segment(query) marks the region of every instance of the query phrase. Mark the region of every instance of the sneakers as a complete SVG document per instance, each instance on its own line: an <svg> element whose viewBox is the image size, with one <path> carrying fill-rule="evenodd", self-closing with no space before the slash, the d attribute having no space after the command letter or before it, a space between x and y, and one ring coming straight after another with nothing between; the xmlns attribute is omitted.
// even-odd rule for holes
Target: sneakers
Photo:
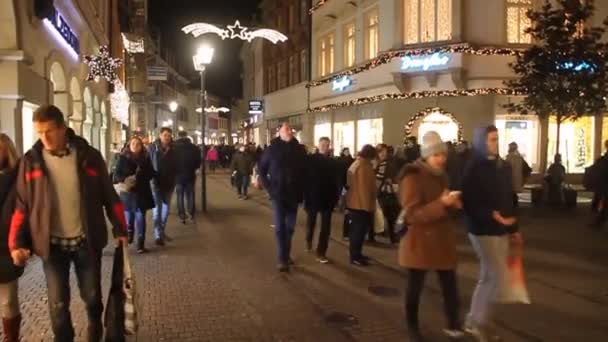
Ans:
<svg viewBox="0 0 608 342"><path fill-rule="evenodd" d="M322 264L328 264L330 262L329 259L324 256L318 256L317 259L318 262Z"/></svg>
<svg viewBox="0 0 608 342"><path fill-rule="evenodd" d="M359 266L364 267L369 265L369 263L366 259L362 258L358 258L360 259L355 259L351 260L351 264L356 265L354 266Z"/></svg>
<svg viewBox="0 0 608 342"><path fill-rule="evenodd" d="M474 322L468 317L465 326L465 332L473 336L478 342L482 342L501 341L501 337L495 333L491 331L492 329L488 327L482 326Z"/></svg>
<svg viewBox="0 0 608 342"><path fill-rule="evenodd" d="M456 339L463 338L465 335L464 331L459 329L445 329L444 328L443 333L450 338L454 338Z"/></svg>
<svg viewBox="0 0 608 342"><path fill-rule="evenodd" d="M137 254L143 254L148 253L148 250L144 247L140 247L138 248L137 249Z"/></svg>
<svg viewBox="0 0 608 342"><path fill-rule="evenodd" d="M133 243L134 239L134 234L131 232L129 232L128 235L128 243L129 245Z"/></svg>

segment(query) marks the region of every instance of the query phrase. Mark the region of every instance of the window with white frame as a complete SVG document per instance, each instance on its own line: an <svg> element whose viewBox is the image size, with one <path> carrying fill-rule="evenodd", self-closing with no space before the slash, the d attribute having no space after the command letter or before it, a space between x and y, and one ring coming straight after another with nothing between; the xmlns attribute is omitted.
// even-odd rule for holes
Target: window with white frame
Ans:
<svg viewBox="0 0 608 342"><path fill-rule="evenodd" d="M365 16L365 58L369 59L373 58L377 56L379 51L378 39L379 33L379 16L377 10L373 10Z"/></svg>
<svg viewBox="0 0 608 342"><path fill-rule="evenodd" d="M332 33L325 36L319 40L319 62L318 73L320 77L325 76L334 72L334 34Z"/></svg>
<svg viewBox="0 0 608 342"><path fill-rule="evenodd" d="M404 0L404 40L405 44L413 44L429 42L450 40L452 37L452 0Z"/></svg>
<svg viewBox="0 0 608 342"><path fill-rule="evenodd" d="M531 21L527 16L527 11L532 9L532 0L506 0L507 5L506 18L507 39L508 43L519 44L527 44L531 43L531 36L524 31L531 26Z"/></svg>
<svg viewBox="0 0 608 342"><path fill-rule="evenodd" d="M355 63L356 58L355 41L356 37L355 36L356 31L356 27L354 22L345 25L344 36L344 54L345 58L344 62L346 67L352 67Z"/></svg>

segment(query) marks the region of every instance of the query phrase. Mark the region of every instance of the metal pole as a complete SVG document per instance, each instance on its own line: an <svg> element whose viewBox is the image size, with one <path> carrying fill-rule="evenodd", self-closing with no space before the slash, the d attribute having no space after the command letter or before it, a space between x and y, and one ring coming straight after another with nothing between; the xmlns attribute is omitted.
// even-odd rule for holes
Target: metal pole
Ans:
<svg viewBox="0 0 608 342"><path fill-rule="evenodd" d="M205 147L206 127L206 115L205 111L206 105L205 86L204 77L204 70L200 71L201 85L201 126L202 148L203 153L201 167L201 197L202 209L203 213L207 213L206 181L206 154L207 152Z"/></svg>

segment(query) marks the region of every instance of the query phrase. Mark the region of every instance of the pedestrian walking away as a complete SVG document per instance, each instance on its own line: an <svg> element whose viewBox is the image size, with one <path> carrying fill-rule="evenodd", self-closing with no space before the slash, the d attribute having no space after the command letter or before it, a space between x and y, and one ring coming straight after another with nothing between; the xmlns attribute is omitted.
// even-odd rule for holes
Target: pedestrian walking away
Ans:
<svg viewBox="0 0 608 342"><path fill-rule="evenodd" d="M101 153L89 145L87 141L77 136L66 125L63 114L56 106L41 106L33 114L34 128L40 138L20 161L16 184L16 204L11 220L8 245L15 266L23 266L32 252L41 258L43 270L47 279L48 302L52 328L55 342L70 342L74 340L74 330L70 313L70 267L74 264L82 299L85 303L88 318L87 341L100 341L103 334L102 317L103 309L101 287L101 254L108 241L105 212L112 224L116 243L127 243L123 205L114 189Z"/></svg>
<svg viewBox="0 0 608 342"><path fill-rule="evenodd" d="M377 156L376 149L370 145L364 145L356 160L348 170L346 186L347 190L346 199L346 208L349 218L349 242L350 262L355 265L362 266L368 265L368 258L362 253L365 236L373 226L373 214L376 209L376 204L377 190L375 180L375 174L372 162Z"/></svg>
<svg viewBox="0 0 608 342"><path fill-rule="evenodd" d="M389 151L389 147L385 144L381 144L377 146L379 164L376 169L376 184L378 191L378 203L380 206L386 222L385 226L387 235L391 244L399 242L395 232L395 225L401 209L397 196L396 181L398 171L397 171L393 155ZM370 230L370 237L373 236L374 230Z"/></svg>
<svg viewBox="0 0 608 342"><path fill-rule="evenodd" d="M264 188L268 191L272 204L273 218L278 248L278 271L283 272L289 272L289 265L293 262L290 257L291 249L291 243L295 228L298 207L303 200L304 186L306 150L293 136L292 128L284 122L279 131L279 137L272 140L270 146L266 149L259 165L260 179Z"/></svg>
<svg viewBox="0 0 608 342"><path fill-rule="evenodd" d="M195 213L195 199L194 190L196 179L196 172L200 167L202 161L200 149L195 145L192 142L185 131L181 131L177 134L179 138L174 145L176 170L176 190L178 213L179 218L183 224L194 221Z"/></svg>
<svg viewBox="0 0 608 342"><path fill-rule="evenodd" d="M422 136L421 159L406 166L402 171L400 187L400 201L406 213L406 220L409 225L407 233L401 241L399 251L399 265L408 269L408 274L405 301L406 319L410 341L422 341L418 315L420 300L427 271L436 271L439 279L444 299L445 312L447 317L447 328L443 331L450 337L460 337L464 335L459 314L460 303L456 280L457 255L456 250L456 222L453 211L463 208L459 192L450 192L448 188L448 178L446 167L448 149L436 132L431 131Z"/></svg>
<svg viewBox="0 0 608 342"><path fill-rule="evenodd" d="M509 144L509 152L505 160L509 163L512 171L513 197L513 201L516 208L519 201L518 194L523 192L524 186L528 177L531 175L532 170L528 164L524 159L519 152L517 143L513 142Z"/></svg>
<svg viewBox="0 0 608 342"><path fill-rule="evenodd" d="M329 153L330 139L326 137L323 137L319 140L318 147L319 152L308 156L306 162L306 171L304 199L304 205L307 215L306 249L312 253L315 229L317 220L317 216L321 215L321 228L319 233L318 244L316 251L317 260L321 263L328 263L329 261L326 256L331 232L331 219L333 211L337 204L340 196L341 189L337 161L332 158Z"/></svg>
<svg viewBox="0 0 608 342"><path fill-rule="evenodd" d="M471 333L481 341L487 341L491 338L492 310L494 303L500 301L505 289L507 274L507 258L509 250L509 241L521 245L521 236L518 232L516 215L513 199L512 171L510 165L498 156L498 130L493 126L476 129L474 139L473 158L463 178L463 202L466 222L469 234L469 238L480 261L480 273L478 282L472 298L471 305L466 322L466 330Z"/></svg>
<svg viewBox="0 0 608 342"><path fill-rule="evenodd" d="M2 319L4 341L9 342L19 342L21 319L22 318L19 306L18 291L18 279L23 273L23 268L14 265L8 248L8 239L11 216L15 208L15 183L19 158L14 144L6 134L0 132L0 315Z"/></svg>
<svg viewBox="0 0 608 342"><path fill-rule="evenodd" d="M123 203L128 230L128 241L130 245L136 236L136 249L139 254L147 252L145 245L146 231L146 214L148 210L154 208L155 202L150 186L151 180L157 176L153 168L148 153L144 148L142 140L138 137L132 137L129 143L129 146L121 155L118 161L113 180L115 188Z"/></svg>
<svg viewBox="0 0 608 342"><path fill-rule="evenodd" d="M152 179L151 184L155 205L153 211L154 231L155 241L157 245L164 246L165 242L170 240L165 231L168 219L171 200L172 195L174 191L176 182L176 163L173 143L172 130L167 127L161 128L159 138L147 148L148 150L156 176Z"/></svg>
<svg viewBox="0 0 608 342"><path fill-rule="evenodd" d="M248 188L251 182L251 178L255 164L255 156L252 151L247 149L246 145L240 145L238 150L234 155L231 164L231 169L235 178L235 186L236 186L239 199L246 200L248 199Z"/></svg>

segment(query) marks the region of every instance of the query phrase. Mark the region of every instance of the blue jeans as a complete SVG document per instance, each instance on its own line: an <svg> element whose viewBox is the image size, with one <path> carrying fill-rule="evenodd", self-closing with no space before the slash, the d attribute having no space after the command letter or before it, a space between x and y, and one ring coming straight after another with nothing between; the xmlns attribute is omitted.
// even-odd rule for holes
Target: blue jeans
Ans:
<svg viewBox="0 0 608 342"><path fill-rule="evenodd" d="M124 209L125 218L127 223L128 231L130 235L136 234L137 238L138 248L140 244L142 248L145 240L146 232L146 213L137 207L137 198L135 193L121 193L120 197L123 203Z"/></svg>
<svg viewBox="0 0 608 342"><path fill-rule="evenodd" d="M181 220L186 220L186 213L185 202L187 202L187 213L192 219L195 213L194 194L194 181L191 182L177 183L176 188L178 214Z"/></svg>
<svg viewBox="0 0 608 342"><path fill-rule="evenodd" d="M81 297L85 304L89 323L100 328L103 309L101 286L101 253L96 254L87 248L86 243L76 252L67 252L51 244L49 259L43 262L43 270L46 277L48 293L48 302L52 328L56 342L69 342L74 340L74 331L70 311L70 269L72 262L74 265Z"/></svg>
<svg viewBox="0 0 608 342"><path fill-rule="evenodd" d="M295 228L297 216L297 206L293 207L286 206L278 201L274 200L272 202L273 216L273 220L275 227L275 231L278 247L278 262L281 264L287 265L289 261L291 248L291 243Z"/></svg>
<svg viewBox="0 0 608 342"><path fill-rule="evenodd" d="M155 203L155 207L153 210L154 232L156 239L161 239L163 238L169 214L169 210L171 199L171 194L168 195L169 198L164 198L160 191L153 189L153 195Z"/></svg>
<svg viewBox="0 0 608 342"><path fill-rule="evenodd" d="M236 187L237 185L237 191L239 195L247 196L248 194L248 188L251 181L251 179L249 175L247 175L237 174Z"/></svg>

